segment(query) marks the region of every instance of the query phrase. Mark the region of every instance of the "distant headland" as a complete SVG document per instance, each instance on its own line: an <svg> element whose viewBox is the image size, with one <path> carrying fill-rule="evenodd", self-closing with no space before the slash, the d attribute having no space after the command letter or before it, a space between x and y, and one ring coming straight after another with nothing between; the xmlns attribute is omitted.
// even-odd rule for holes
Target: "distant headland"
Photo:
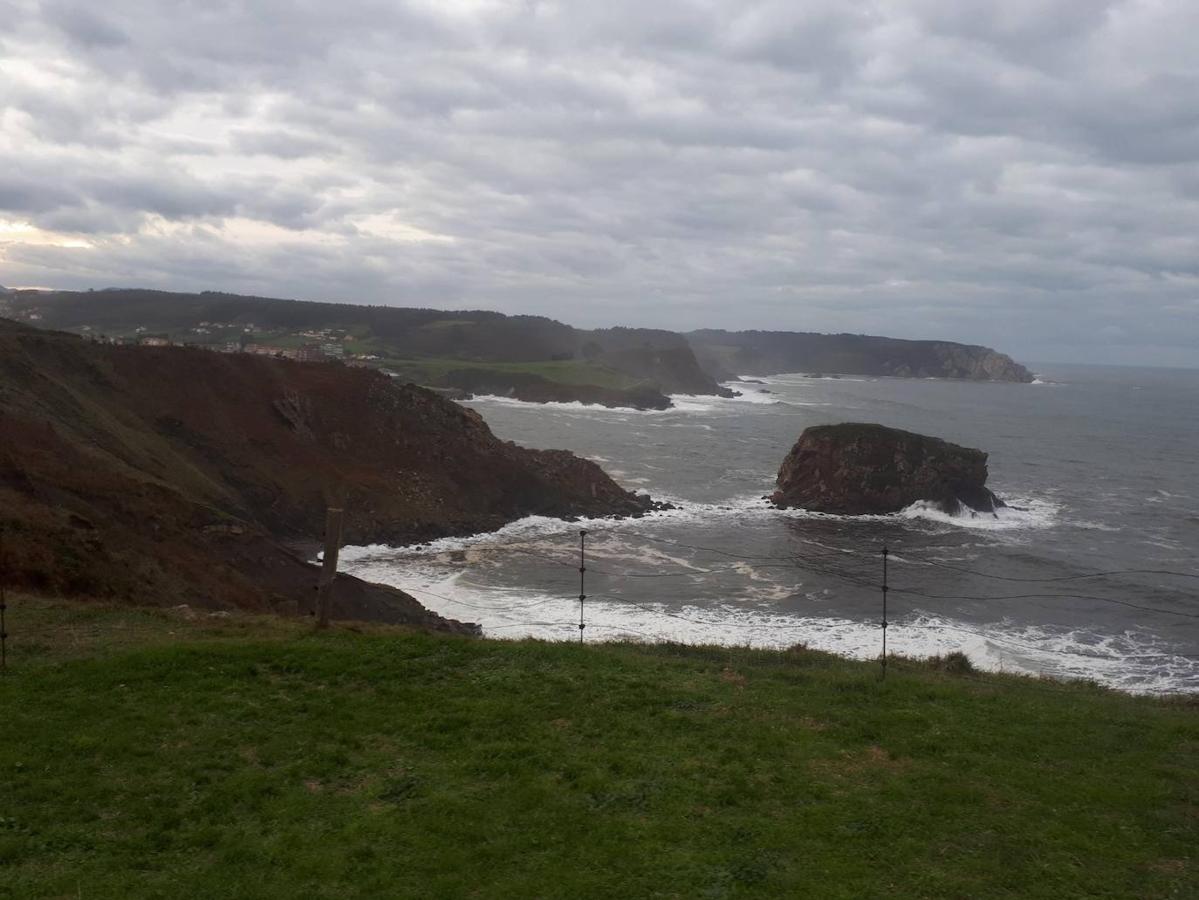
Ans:
<svg viewBox="0 0 1199 900"><path fill-rule="evenodd" d="M1033 374L1006 355L987 347L940 341L916 341L861 335L763 331L698 330L686 333L644 328L579 329L549 318L481 310L444 310L311 302L210 292L180 293L138 289L106 289L86 292L13 291L0 296L0 315L39 327L65 330L107 343L196 346L217 351L284 357L305 361L336 359L351 365L383 370L403 381L470 394L492 394L533 402L574 402L641 409L670 409L672 394L732 397L736 392L721 384L742 375L768 375L791 372L1029 382Z"/></svg>

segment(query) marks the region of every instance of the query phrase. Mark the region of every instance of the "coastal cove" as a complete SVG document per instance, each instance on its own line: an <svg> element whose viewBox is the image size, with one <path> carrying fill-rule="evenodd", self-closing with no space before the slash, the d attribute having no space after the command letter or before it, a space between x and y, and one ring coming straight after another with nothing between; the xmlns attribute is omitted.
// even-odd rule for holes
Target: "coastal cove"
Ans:
<svg viewBox="0 0 1199 900"><path fill-rule="evenodd" d="M864 659L879 654L881 547L892 550L889 650L914 657L961 650L980 668L1082 678L1137 692L1199 691L1199 579L1144 572L1193 574L1199 541L1199 499L1187 477L1199 431L1190 411L1199 388L1199 372L1043 365L1034 384L786 375L730 385L743 393L737 398L673 396L674 409L644 412L482 398L470 402L499 437L529 446L559 446L595 460L623 486L679 507L635 520L526 518L494 533L403 548L347 547L342 570L401 588L443 615L477 621L493 637L578 638L578 530L587 529L586 639L676 640L776 647L801 643ZM920 505L889 516L844 517L772 508L765 500L784 456L805 426L866 420L936 436L990 452L990 487L1014 506L992 515L951 517Z"/></svg>

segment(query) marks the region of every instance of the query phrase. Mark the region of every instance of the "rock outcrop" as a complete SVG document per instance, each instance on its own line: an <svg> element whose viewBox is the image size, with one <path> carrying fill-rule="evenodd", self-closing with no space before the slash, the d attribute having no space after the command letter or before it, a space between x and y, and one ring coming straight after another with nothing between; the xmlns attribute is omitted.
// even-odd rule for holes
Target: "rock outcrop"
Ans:
<svg viewBox="0 0 1199 900"><path fill-rule="evenodd" d="M874 424L847 423L806 428L780 467L773 502L779 506L803 508L814 511L849 515L894 513L922 500L933 503L946 512L954 515L964 510L991 513L1005 504L985 486L988 474L986 453L936 438Z"/></svg>

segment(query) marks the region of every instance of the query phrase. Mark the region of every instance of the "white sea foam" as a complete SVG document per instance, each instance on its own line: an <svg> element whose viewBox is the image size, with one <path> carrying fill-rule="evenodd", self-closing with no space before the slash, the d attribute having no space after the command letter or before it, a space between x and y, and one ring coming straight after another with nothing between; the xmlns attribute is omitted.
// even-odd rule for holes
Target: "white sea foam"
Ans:
<svg viewBox="0 0 1199 900"><path fill-rule="evenodd" d="M1058 505L1046 500L1034 498L1012 498L1008 506L999 508L993 513L974 512L967 509L950 516L935 505L921 500L895 515L908 519L921 519L962 528L996 531L1020 530L1049 528L1056 524L1060 509Z"/></svg>
<svg viewBox="0 0 1199 900"><path fill-rule="evenodd" d="M436 554L464 550L474 547L522 542L532 539L542 539L554 535L571 533L576 534L580 530L589 530L629 520L617 520L606 518L582 518L572 521L551 517L535 515L520 519L492 532L485 532L457 537L445 537L407 547L395 548L379 544L343 548L340 555L343 560L356 562L368 557L380 556L390 558L398 553L411 554ZM669 513L650 513L644 518L651 518Z"/></svg>
<svg viewBox="0 0 1199 900"><path fill-rule="evenodd" d="M509 397L497 395L476 394L471 399L457 402L465 404L481 402L538 409L550 409L595 412L626 413L640 411L629 407L608 407L598 404L586 404L579 401L556 401L538 402L521 400ZM654 409L645 412L661 412Z"/></svg>
<svg viewBox="0 0 1199 900"><path fill-rule="evenodd" d="M631 407L609 407L598 404L586 404L578 401L558 402L536 402L495 395L476 395L469 400L459 401L465 404L486 403L525 408L586 413L590 415L626 417L630 415L645 416L659 416L692 413L709 413L729 408L727 404L739 398L723 398L705 395L670 394L672 406L666 409L638 409Z"/></svg>
<svg viewBox="0 0 1199 900"><path fill-rule="evenodd" d="M1194 689L1199 677L1199 661L1175 653L1160 639L1134 630L1102 637L1079 630L1053 630L1002 622L982 626L919 612L890 621L887 646L896 655L920 658L962 651L979 670L1089 679L1131 692L1160 693ZM795 591L770 588L754 602L718 602L711 605L666 606L646 600L609 594L589 597L583 607L587 640L665 641L780 649L799 644L859 659L877 658L881 642L878 624L819 614L806 615L772 610L770 601L795 596ZM374 547L348 548L342 552L346 570L362 578L399 587L442 616L481 623L487 637L577 640L579 604L571 586L563 584L559 592L492 587L472 581L469 554L454 572L430 559L405 558L400 551ZM686 564L686 560L672 559L672 564Z"/></svg>
<svg viewBox="0 0 1199 900"><path fill-rule="evenodd" d="M771 376L765 376L760 379L769 385L800 385L814 381L840 381L850 383L857 383L876 382L880 379L873 377L855 377L836 375L813 375L802 373L781 373Z"/></svg>
<svg viewBox="0 0 1199 900"><path fill-rule="evenodd" d="M707 413L714 412L721 408L721 401L727 402L726 398L704 395L672 394L670 398L674 408L660 412Z"/></svg>
<svg viewBox="0 0 1199 900"><path fill-rule="evenodd" d="M728 382L723 385L739 392L739 397L723 397L679 394L671 395L675 410L682 412L699 413L730 412L747 405L783 407L819 407L831 405L824 402L810 402L799 400L793 397L785 397L759 389L755 390L737 382Z"/></svg>
<svg viewBox="0 0 1199 900"><path fill-rule="evenodd" d="M1014 506L999 510L999 519L989 515L969 516L952 516L918 503L896 514L848 516L797 509L777 509L760 494L755 493L714 502L696 502L659 493L655 499L673 504L675 508L648 512L640 518L589 517L571 520L537 515L522 518L494 531L456 537L446 537L403 548L375 545L343 548L341 556L348 562L379 554L439 554L479 547L540 540L587 530L595 535L643 530L658 524L684 525L693 523L700 525L731 519L750 521L783 518L875 523L902 520L923 520L943 525L983 531L1051 528L1057 520L1059 507L1050 501L1028 498L1017 500Z"/></svg>
<svg viewBox="0 0 1199 900"><path fill-rule="evenodd" d="M1007 531L1051 528L1057 523L1060 506L1048 500L1035 498L1012 498L1009 506L997 509L995 513L973 513L969 509L957 514L947 514L935 504L920 500L897 513L883 514L845 515L819 512L798 508L776 509L764 501L759 501L767 511L773 514L795 518L875 523L899 520L919 520L957 528L985 531ZM746 503L746 508L753 508L752 504Z"/></svg>
<svg viewBox="0 0 1199 900"><path fill-rule="evenodd" d="M739 397L722 397L710 395L676 394L669 395L672 406L664 410L652 409L637 409L630 407L609 407L598 404L588 404L578 401L561 401L540 402L526 401L504 396L479 394L470 399L458 402L465 404L484 403L526 408L589 413L593 415L626 415L655 416L686 414L704 414L728 412L744 405L814 407L831 405L825 402L807 402L788 397L782 397L765 390L737 382L728 382L723 385L739 392Z"/></svg>
<svg viewBox="0 0 1199 900"><path fill-rule="evenodd" d="M739 392L739 396L730 399L735 402L765 405L780 405L786 402L776 394L761 386L747 384L740 382L724 382L722 386Z"/></svg>
<svg viewBox="0 0 1199 900"><path fill-rule="evenodd" d="M487 636L505 638L532 637L554 640L578 639L578 603L571 573L550 577L540 589L504 588L487 584L508 551L528 551L550 563L573 564L573 546L562 543L582 529L589 530L588 553L601 588L607 583L605 570L674 572L701 599L706 591L720 591L711 605L661 606L632 582L610 582L630 591L589 596L584 609L587 639L626 639L783 648L798 643L864 660L878 655L878 625L818 613L806 614L776 610L775 604L803 597L824 606L829 588L805 591L799 573L766 572L745 561L724 561L729 573L743 576L741 586L715 588L706 569L712 564L692 556L686 549L636 540L636 535L660 525L682 526L749 517L748 522L772 516L867 521L929 519L936 525L983 529L1042 528L1055 521L1059 508L1048 500L1020 499L1023 510L1001 510L1001 519L951 517L911 508L893 516L843 517L798 510L776 510L756 494L717 503L680 502L679 508L632 520L586 519L571 522L543 516L529 516L492 533L442 539L407 548L347 547L342 552L343 567L354 575L400 587L443 616L482 623ZM917 612L892 622L888 642L893 652L915 658L963 651L979 669L1091 679L1126 690L1153 693L1194 689L1199 680L1199 661L1175 654L1155 636L1130 632L1108 636L1003 623L975 625Z"/></svg>

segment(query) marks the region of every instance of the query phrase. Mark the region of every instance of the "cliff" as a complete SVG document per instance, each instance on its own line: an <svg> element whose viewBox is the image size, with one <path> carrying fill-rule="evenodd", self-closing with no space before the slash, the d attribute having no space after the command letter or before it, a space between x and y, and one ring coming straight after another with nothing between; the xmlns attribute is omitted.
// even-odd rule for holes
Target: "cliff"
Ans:
<svg viewBox="0 0 1199 900"><path fill-rule="evenodd" d="M378 372L331 363L311 364L185 348L136 348L94 344L62 333L40 332L0 320L0 521L5 531L10 580L44 590L201 605L301 611L310 605L315 572L282 543L319 540L328 501L345 500L347 543L404 542L488 530L531 513L556 516L639 514L649 503L623 490L594 464L560 451L527 450L497 439L478 415L419 387L400 385ZM374 618L456 627L434 618L405 594L341 576L335 605Z"/></svg>
<svg viewBox="0 0 1199 900"><path fill-rule="evenodd" d="M935 503L944 511L954 515L964 508L988 513L1005 504L984 486L988 476L986 453L931 437L874 424L847 423L806 428L782 464L777 477L778 489L771 498L777 505L838 514L883 514L899 511L921 500Z"/></svg>
<svg viewBox="0 0 1199 900"><path fill-rule="evenodd" d="M732 391L719 385L713 375L702 368L689 342L681 334L657 329L639 329L618 327L581 333L580 356L590 362L602 364L640 380L668 394L713 395L727 397L735 396Z"/></svg>
<svg viewBox="0 0 1199 900"><path fill-rule="evenodd" d="M905 340L874 336L843 334L834 335L794 332L700 330L690 333L688 337L702 366L719 377L728 372L749 375L768 375L792 372L813 372L918 378L933 377L991 381L1032 382L1033 374L1006 355L987 347L939 341Z"/></svg>

